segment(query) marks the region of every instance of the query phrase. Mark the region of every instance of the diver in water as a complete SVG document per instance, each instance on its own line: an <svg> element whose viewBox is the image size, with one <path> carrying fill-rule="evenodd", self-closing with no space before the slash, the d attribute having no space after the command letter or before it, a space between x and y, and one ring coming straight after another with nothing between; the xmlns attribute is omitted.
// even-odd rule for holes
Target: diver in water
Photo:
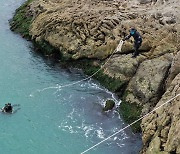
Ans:
<svg viewBox="0 0 180 154"><path fill-rule="evenodd" d="M11 103L5 104L5 107L2 108L2 112L8 113L12 113L13 109L13 106L12 108Z"/></svg>
<svg viewBox="0 0 180 154"><path fill-rule="evenodd" d="M132 35L134 39L134 50L135 50L132 57L135 57L139 55L139 51L138 50L142 43L142 38L140 34L135 28L131 28L130 30L130 34L126 36L123 40L123 41L128 40Z"/></svg>

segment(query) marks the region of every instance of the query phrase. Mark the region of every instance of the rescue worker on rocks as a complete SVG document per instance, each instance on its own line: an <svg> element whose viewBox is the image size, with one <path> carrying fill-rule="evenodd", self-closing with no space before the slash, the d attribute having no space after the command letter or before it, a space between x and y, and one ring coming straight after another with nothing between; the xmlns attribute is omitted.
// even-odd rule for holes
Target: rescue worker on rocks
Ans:
<svg viewBox="0 0 180 154"><path fill-rule="evenodd" d="M140 34L135 28L131 28L130 30L130 34L126 36L123 40L123 41L127 40L132 36L134 39L134 52L132 57L135 57L139 55L139 51L138 50L142 43L142 38Z"/></svg>

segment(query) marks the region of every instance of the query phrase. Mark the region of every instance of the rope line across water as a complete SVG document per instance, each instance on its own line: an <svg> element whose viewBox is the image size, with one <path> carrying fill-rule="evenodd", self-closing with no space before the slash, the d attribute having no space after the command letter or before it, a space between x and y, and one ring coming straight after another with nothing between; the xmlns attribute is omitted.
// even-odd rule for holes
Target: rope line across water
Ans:
<svg viewBox="0 0 180 154"><path fill-rule="evenodd" d="M123 45L123 41L121 40L118 45L116 49L113 51L111 55L108 59L104 64L105 65L100 66L102 67L100 68L94 73L88 77L73 83L64 85L60 86L62 85L58 86L61 88L71 86L81 82L89 79L96 75L103 67L104 69L104 67L109 61L112 57L115 52L120 51L121 51L122 45Z"/></svg>
<svg viewBox="0 0 180 154"><path fill-rule="evenodd" d="M132 125L136 123L144 118L155 111L160 108L166 104L170 102L179 96L180 96L180 93L178 94L166 102L155 108L151 111L145 115L141 117L125 127L121 129L115 133L101 141L93 146L82 152L81 153L81 154L85 154L86 153L92 149L93 149L104 142L116 135Z"/></svg>
<svg viewBox="0 0 180 154"><path fill-rule="evenodd" d="M117 47L112 53L105 63L94 73L86 78L83 79L69 84L61 85L53 87L47 87L43 89L39 90L36 91L40 92L50 89L58 89L66 87L72 86L79 83L83 81L85 81L91 78L96 75L99 71L103 69L104 67L109 61L112 57L114 53L122 51L121 50L122 46L124 42L125 41L121 40L120 41ZM29 95L32 96L33 96L33 92L32 94Z"/></svg>

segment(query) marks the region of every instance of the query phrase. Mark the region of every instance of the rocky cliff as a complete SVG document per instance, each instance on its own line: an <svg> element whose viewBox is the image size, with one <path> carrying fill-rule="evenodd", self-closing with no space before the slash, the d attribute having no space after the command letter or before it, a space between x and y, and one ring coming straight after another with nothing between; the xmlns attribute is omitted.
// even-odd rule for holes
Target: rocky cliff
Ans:
<svg viewBox="0 0 180 154"><path fill-rule="evenodd" d="M180 93L180 48L179 44L180 38L180 0L47 0L31 0L18 10L16 15L11 23L11 28L27 35L35 42L41 44L43 42L55 48L57 52L61 53L63 59L70 60L90 59L96 62L96 66L106 61L118 44L119 40L129 33L128 31L133 25L142 34L143 42L140 48L140 55L136 58L131 57L133 50L133 41L131 40L125 42L120 52L114 54L103 70L103 74L114 80L122 81L124 87L116 88L116 92L120 91L123 95L123 103L128 104L135 104L143 106L142 115L148 112L165 101ZM142 120L143 141L144 145L142 153L180 153L180 137L179 133L180 125L180 97L173 101ZM49 50L50 54L55 50Z"/></svg>

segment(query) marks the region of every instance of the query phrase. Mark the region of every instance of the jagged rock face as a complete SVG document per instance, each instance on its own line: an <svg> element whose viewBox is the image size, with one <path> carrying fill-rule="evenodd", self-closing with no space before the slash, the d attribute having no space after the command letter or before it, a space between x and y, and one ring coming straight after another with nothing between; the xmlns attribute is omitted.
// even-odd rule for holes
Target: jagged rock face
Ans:
<svg viewBox="0 0 180 154"><path fill-rule="evenodd" d="M143 119L142 122L143 140L144 146L143 153L149 154L160 153L180 153L180 101L180 96L174 100L160 108L153 113ZM157 107L166 102L178 94L180 94L180 72L174 79L164 95L163 95L161 99L156 106Z"/></svg>
<svg viewBox="0 0 180 154"><path fill-rule="evenodd" d="M116 47L120 39L127 35L130 27L135 26L143 36L143 43L140 50L145 51L144 55L148 57L152 57L164 54L168 52L175 52L177 48L177 44L176 40L178 30L176 25L179 21L179 19L176 12L179 8L173 3L171 10L169 9L167 0L163 5L159 1L141 0L128 1L122 0L123 1L115 0L111 1L99 0L51 0L47 1L41 0L35 0L30 6L31 13L34 17L33 23L31 27L31 37L37 41L45 40L57 48L66 56L75 59L84 58L82 57L91 58L103 59L110 55ZM133 52L132 42L126 42L123 47L122 53ZM172 0L177 3L179 2L176 0ZM171 17L174 22L171 22ZM139 4L143 3L143 5Z"/></svg>
<svg viewBox="0 0 180 154"><path fill-rule="evenodd" d="M117 43L114 39L112 33L112 29L118 25L119 21L118 17L114 16L116 11L116 7L112 7L106 2L100 4L98 0L89 1L91 0L86 1L80 0L82 1L74 1L76 0L69 1L63 0L65 1L53 1L45 2L41 0L36 4L32 4L33 8L35 7L42 12L36 16L34 21L32 25L31 31L32 37L38 41L41 40L46 40L52 45L60 49L65 55L69 54L75 59L86 57L92 57L104 58L110 54L115 48Z"/></svg>
<svg viewBox="0 0 180 154"><path fill-rule="evenodd" d="M139 56L136 58L132 58L132 54L128 54L126 55L120 55L122 56L115 55L111 58L106 66L105 65L104 73L107 74L107 75L117 79L117 78L121 80L122 81L128 82L134 75L135 74L137 69L139 65L145 58L144 56Z"/></svg>
<svg viewBox="0 0 180 154"><path fill-rule="evenodd" d="M169 85L172 81L176 75L180 73L180 51L175 55L174 56L171 68L169 74L167 81L167 86L169 86Z"/></svg>
<svg viewBox="0 0 180 154"><path fill-rule="evenodd" d="M58 49L66 57L76 59L84 58L103 59L106 63L106 58L113 52L119 42L125 35L129 34L129 30L132 26L137 28L143 38L143 42L140 48L140 56L134 59L130 57L133 50L133 40L125 41L121 51L112 56L104 68L104 73L113 78L119 79L128 85L126 90L128 94L125 100L133 104L133 102L144 105L143 113L147 113L152 107L160 105L180 92L180 66L179 61L180 49L179 45L180 39L180 0L92 0L34 0L29 6L27 13L33 16L33 22L31 26L30 33L33 39L37 41L41 41L45 40ZM177 99L147 117L143 119L142 124L144 148L143 153L151 154L158 153L180 153L180 136L179 132L180 126L180 101L178 97ZM160 95L165 92L161 100Z"/></svg>
<svg viewBox="0 0 180 154"><path fill-rule="evenodd" d="M158 97L162 95L165 81L166 77L167 79L167 74L171 64L172 59L172 55L170 54L169 54L150 60L146 60L141 63L136 73L132 79L131 80L127 89L128 93L129 92L131 93L126 97L126 101L130 102L134 102L135 99L136 101L136 103L143 103L141 104L149 103L153 106L157 101ZM138 98L138 102L137 100Z"/></svg>

